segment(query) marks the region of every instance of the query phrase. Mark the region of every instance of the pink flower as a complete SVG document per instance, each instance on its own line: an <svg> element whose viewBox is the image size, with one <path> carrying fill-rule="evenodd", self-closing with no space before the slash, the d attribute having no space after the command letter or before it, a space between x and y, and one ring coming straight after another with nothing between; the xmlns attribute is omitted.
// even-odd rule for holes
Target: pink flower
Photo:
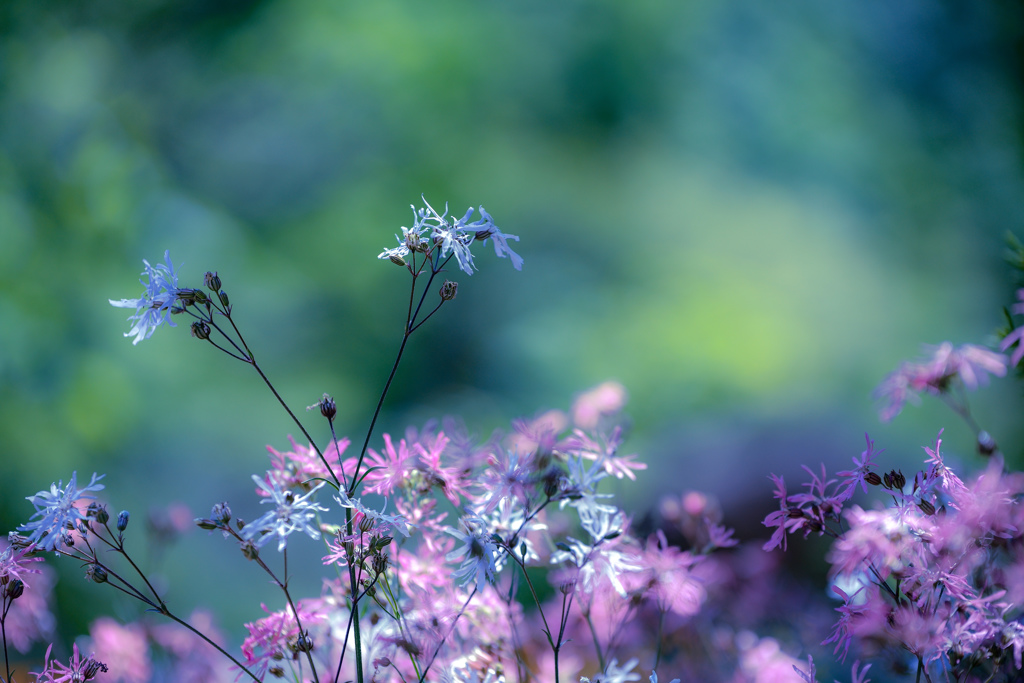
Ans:
<svg viewBox="0 0 1024 683"><path fill-rule="evenodd" d="M899 413L907 400L916 401L919 393L925 390L935 395L947 391L951 381L958 377L966 388L972 390L985 383L988 375L1005 376L1007 368L1006 356L976 345L966 344L956 348L949 342L944 342L932 350L932 357L924 362L914 363L904 362L892 373L887 376L875 391L875 397L886 399L888 403L881 413L881 420L889 421Z"/></svg>
<svg viewBox="0 0 1024 683"><path fill-rule="evenodd" d="M401 487L412 468L406 464L411 455L405 439L401 440L396 450L389 434L384 434L385 449L382 454L372 449L367 450L368 457L367 461L370 468L364 480L367 485L366 490L371 493L375 493L385 496L391 495L394 490Z"/></svg>
<svg viewBox="0 0 1024 683"><path fill-rule="evenodd" d="M67 665L55 660L50 661L50 655L52 648L52 643L46 651L44 658L44 669L40 672L31 672L36 678L36 683L82 683L94 679L98 673L108 671L107 666L92 657L83 658L78 649L77 644L73 644L73 653Z"/></svg>
<svg viewBox="0 0 1024 683"><path fill-rule="evenodd" d="M627 396L625 388L617 382L607 381L579 395L574 402L571 411L573 423L580 429L591 430L597 427L601 418L618 412L625 404Z"/></svg>
<svg viewBox="0 0 1024 683"><path fill-rule="evenodd" d="M136 624L122 625L107 616L94 621L90 628L90 633L95 656L107 663L109 678L104 677L104 681L121 681L125 683L145 683L149 680L151 673L148 642L144 630Z"/></svg>

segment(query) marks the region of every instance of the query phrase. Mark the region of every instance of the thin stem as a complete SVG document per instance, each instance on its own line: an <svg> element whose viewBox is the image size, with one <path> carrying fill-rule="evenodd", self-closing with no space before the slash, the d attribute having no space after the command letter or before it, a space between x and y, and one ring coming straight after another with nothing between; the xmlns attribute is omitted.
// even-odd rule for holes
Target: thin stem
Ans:
<svg viewBox="0 0 1024 683"><path fill-rule="evenodd" d="M604 671L606 667L604 658L604 654L601 648L594 624L589 610L587 610L584 614L586 622L591 633L597 655L599 660L599 664L601 671Z"/></svg>
<svg viewBox="0 0 1024 683"><path fill-rule="evenodd" d="M441 639L434 651L432 657L425 667L423 672L418 680L418 683L423 683L427 673L435 660L441 649L454 630L458 620L464 613L470 602L479 588L475 587L469 595L458 613L453 620L445 637Z"/></svg>
<svg viewBox="0 0 1024 683"><path fill-rule="evenodd" d="M11 683L11 675L6 634L6 620L9 609L13 603L13 599L5 596L4 603L3 613L0 617L0 634L2 634L5 667L6 673L6 679L7 683Z"/></svg>

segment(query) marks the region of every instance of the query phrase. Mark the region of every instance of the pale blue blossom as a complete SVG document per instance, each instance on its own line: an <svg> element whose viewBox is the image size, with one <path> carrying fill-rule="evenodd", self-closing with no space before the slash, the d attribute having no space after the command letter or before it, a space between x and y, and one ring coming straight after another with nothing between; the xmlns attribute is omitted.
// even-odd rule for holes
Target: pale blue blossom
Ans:
<svg viewBox="0 0 1024 683"><path fill-rule="evenodd" d="M492 239L497 257L503 258L508 256L517 270L522 270L523 259L508 246L508 240L519 240L518 236L506 234L496 227L491 216L479 206L480 217L475 221L469 221L475 212L471 206L461 218L449 217L447 204L444 213L437 212L424 198L425 208L418 209L413 205L414 221L412 228L402 227L402 237L396 236L399 246L384 250L378 255L379 259L402 260L412 251L421 251L438 246L442 260L454 256L461 270L471 275L476 268L470 246L474 241Z"/></svg>
<svg viewBox="0 0 1024 683"><path fill-rule="evenodd" d="M132 329L123 336L134 336L133 345L144 339L148 339L156 328L165 322L173 327L177 325L171 320L172 310L180 291L177 286L178 278L170 258L168 249L165 253L165 263L154 266L144 259L145 270L141 274L149 280L140 279L140 283L144 285L145 291L141 297L136 299L109 300L110 304L116 307L137 309L135 314L129 317L128 321L135 321Z"/></svg>
<svg viewBox="0 0 1024 683"><path fill-rule="evenodd" d="M66 534L70 526L75 527L77 522L86 518L76 504L80 501L96 499L86 492L103 490L104 485L96 483L106 475L93 474L89 485L79 488L77 484L77 472L74 472L66 488L62 482L52 485L49 491L41 491L27 499L35 506L36 511L28 523L19 527L18 531L31 532L27 540L46 550L57 550L67 542Z"/></svg>
<svg viewBox="0 0 1024 683"><path fill-rule="evenodd" d="M269 482L253 474L253 480L268 495L260 502L272 504L274 508L255 520L246 524L241 531L242 538L251 542L257 547L261 547L274 537L278 538L278 551L283 551L287 543L287 537L295 531L301 531L315 540L320 539L320 532L316 520L316 512L326 512L328 509L309 499L324 485L322 481L302 496L297 496L291 491L282 489L280 483L269 477Z"/></svg>
<svg viewBox="0 0 1024 683"><path fill-rule="evenodd" d="M453 574L453 578L462 579L462 586L474 580L478 590L483 590L485 583L494 581L495 574L498 570L496 563L497 547L487 530L487 522L477 517L463 517L460 521L460 525L465 531L448 528L444 531L460 540L463 544L446 555L446 561L453 562L463 558L462 564Z"/></svg>

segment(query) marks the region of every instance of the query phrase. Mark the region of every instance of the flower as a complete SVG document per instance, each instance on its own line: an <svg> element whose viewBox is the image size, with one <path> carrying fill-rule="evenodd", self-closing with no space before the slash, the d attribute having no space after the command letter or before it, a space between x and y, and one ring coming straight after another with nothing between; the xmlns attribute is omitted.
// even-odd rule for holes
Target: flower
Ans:
<svg viewBox="0 0 1024 683"><path fill-rule="evenodd" d="M296 497L293 492L283 490L278 482L273 480L266 482L257 475L253 475L253 481L269 496L260 502L274 504L274 509L244 526L241 532L243 538L254 543L257 548L261 547L275 535L278 539L278 550L283 552L287 543L287 536L296 531L302 531L315 540L320 538L320 532L315 524L316 512L326 512L327 508L309 500L324 484L322 481L302 496Z"/></svg>
<svg viewBox="0 0 1024 683"><path fill-rule="evenodd" d="M48 648L44 657L44 669L40 672L31 672L36 678L36 683L83 683L93 679L99 673L108 671L107 666L92 657L82 658L76 643L73 647L73 655L66 666L56 660L50 661L50 655L52 648L52 643Z"/></svg>
<svg viewBox="0 0 1024 683"><path fill-rule="evenodd" d="M378 259L387 259L399 264L404 264L404 258L413 252L430 253L436 245L440 247L440 258L445 259L454 256L461 270L471 275L475 269L470 246L476 240L492 240L496 255L501 258L508 256L517 270L521 270L523 259L508 246L508 239L518 241L520 237L504 233L494 225L493 218L480 206L479 211L481 216L478 220L469 222L474 210L471 206L461 218L449 217L447 204L443 214L439 213L423 198L426 208L417 209L413 205L414 221L412 228L402 226L402 237L396 236L399 246L391 249L385 249L378 255Z"/></svg>
<svg viewBox="0 0 1024 683"><path fill-rule="evenodd" d="M613 659L608 663L605 672L594 677L593 681L585 676L580 678L581 683L625 683L629 681L636 681L640 680L640 674L632 671L640 661L636 658L628 660L622 667L619 667L617 659ZM653 675L651 680L656 682L656 675Z"/></svg>
<svg viewBox="0 0 1024 683"><path fill-rule="evenodd" d="M170 258L168 249L165 253L165 263L153 267L148 261L144 260L145 269L141 275L148 277L148 281L139 280L146 287L142 297L136 299L108 300L112 306L124 308L136 308L136 313L127 319L135 322L131 330L123 335L127 337L134 335L133 345L138 344L141 340L149 338L157 327L165 322L174 328L175 324L170 318L173 304L177 301L179 290L177 286L178 278Z"/></svg>
<svg viewBox="0 0 1024 683"><path fill-rule="evenodd" d="M496 560L497 546L487 532L485 520L474 517L464 517L459 521L464 531L446 528L446 532L462 541L461 545L445 555L446 561L451 562L464 558L460 567L453 573L452 577L462 579L462 586L474 580L477 588L482 591L487 582L493 582L496 570Z"/></svg>
<svg viewBox="0 0 1024 683"><path fill-rule="evenodd" d="M89 485L79 489L77 485L77 472L74 472L66 488L62 483L52 484L50 491L41 491L27 499L36 507L36 511L28 523L19 527L18 531L31 532L28 538L29 543L35 543L40 548L47 550L57 550L62 545L68 544L65 534L69 526L73 528L76 522L86 519L75 503L85 500L94 500L96 496L86 495L87 492L103 490L104 486L96 483L106 475L93 474ZM38 517L37 521L30 521Z"/></svg>
<svg viewBox="0 0 1024 683"><path fill-rule="evenodd" d="M889 401L880 416L883 421L889 421L899 413L907 400L916 401L919 393L924 390L936 395L947 391L951 381L958 376L966 388L973 390L987 381L987 374L1002 376L1006 375L1007 361L1006 356L976 345L966 344L956 348L949 342L945 342L932 349L932 357L925 362L913 363L905 362L887 376L875 391L875 396ZM1004 349L1010 345L1004 338Z"/></svg>

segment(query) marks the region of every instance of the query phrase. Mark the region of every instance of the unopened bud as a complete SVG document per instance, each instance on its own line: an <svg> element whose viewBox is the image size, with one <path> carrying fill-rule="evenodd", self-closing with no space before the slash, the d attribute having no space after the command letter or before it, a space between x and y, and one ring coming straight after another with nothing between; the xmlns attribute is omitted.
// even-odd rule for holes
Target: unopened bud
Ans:
<svg viewBox="0 0 1024 683"><path fill-rule="evenodd" d="M992 436L986 431L982 431L978 434L977 441L977 445L979 453L984 456L992 455L998 448L997 444Z"/></svg>
<svg viewBox="0 0 1024 683"><path fill-rule="evenodd" d="M88 507L86 514L87 516L92 517L100 524L106 524L109 520L109 514L105 506L99 503L93 502Z"/></svg>
<svg viewBox="0 0 1024 683"><path fill-rule="evenodd" d="M439 293L442 301L449 301L454 299L457 293L458 283L456 282L446 280L440 288Z"/></svg>
<svg viewBox="0 0 1024 683"><path fill-rule="evenodd" d="M15 579L6 584L4 591L6 596L11 600L19 598L24 593L24 582L20 579Z"/></svg>
<svg viewBox="0 0 1024 683"><path fill-rule="evenodd" d="M219 291L218 296L221 303L225 308L230 309L230 303L228 295L225 291Z"/></svg>
<svg viewBox="0 0 1024 683"><path fill-rule="evenodd" d="M230 508L226 502L221 502L213 506L211 512L211 520L220 525L226 525L231 519L232 514Z"/></svg>
<svg viewBox="0 0 1024 683"><path fill-rule="evenodd" d="M397 254L392 253L388 255L389 260L396 265L401 266L406 266L406 261L402 257Z"/></svg>
<svg viewBox="0 0 1024 683"><path fill-rule="evenodd" d="M359 521L358 528L361 533L366 533L373 529L375 524L375 520L367 516L363 516Z"/></svg>
<svg viewBox="0 0 1024 683"><path fill-rule="evenodd" d="M375 668L385 667L385 668L390 666L391 662L389 658L385 656L378 658L374 659L372 663Z"/></svg>
<svg viewBox="0 0 1024 683"><path fill-rule="evenodd" d="M104 664L90 657L85 663L81 670L82 680L84 681L88 681L94 678L100 672L108 673L108 667ZM70 680L78 680L77 677Z"/></svg>
<svg viewBox="0 0 1024 683"><path fill-rule="evenodd" d="M878 474L873 472L870 472L865 475L864 480L869 484L873 486L879 486L882 482L882 478Z"/></svg>
<svg viewBox="0 0 1024 683"><path fill-rule="evenodd" d="M321 414L329 420L333 420L337 413L337 409L336 404L333 398L326 394L325 393L323 399L319 402Z"/></svg>
<svg viewBox="0 0 1024 683"><path fill-rule="evenodd" d="M268 670L268 672L275 677L280 678L284 677L285 673L283 668L275 665L276 666L271 666Z"/></svg>
<svg viewBox="0 0 1024 683"><path fill-rule="evenodd" d="M475 239L481 241L488 239L492 233L492 229L488 229L484 230L478 231L475 234Z"/></svg>
<svg viewBox="0 0 1024 683"><path fill-rule="evenodd" d="M934 505L928 501L923 500L919 502L918 501L917 505L921 511L925 514L929 516L934 515L936 511Z"/></svg>
<svg viewBox="0 0 1024 683"><path fill-rule="evenodd" d="M88 578L96 583L106 583L108 579L107 571L101 566L97 564L91 564L87 570L86 578Z"/></svg>
<svg viewBox="0 0 1024 683"><path fill-rule="evenodd" d="M312 638L306 633L300 633L295 644L295 650L299 652L311 652L314 648L314 644Z"/></svg>
<svg viewBox="0 0 1024 683"><path fill-rule="evenodd" d="M204 283L207 288L216 293L221 289L222 283L216 272L206 272L204 276Z"/></svg>
<svg viewBox="0 0 1024 683"><path fill-rule="evenodd" d="M117 530L123 532L127 527L129 522L130 514L128 510L122 510L118 515L116 526Z"/></svg>
<svg viewBox="0 0 1024 683"><path fill-rule="evenodd" d="M204 321L194 321L191 326L191 335L196 338L203 340L209 339L211 331L210 326Z"/></svg>

